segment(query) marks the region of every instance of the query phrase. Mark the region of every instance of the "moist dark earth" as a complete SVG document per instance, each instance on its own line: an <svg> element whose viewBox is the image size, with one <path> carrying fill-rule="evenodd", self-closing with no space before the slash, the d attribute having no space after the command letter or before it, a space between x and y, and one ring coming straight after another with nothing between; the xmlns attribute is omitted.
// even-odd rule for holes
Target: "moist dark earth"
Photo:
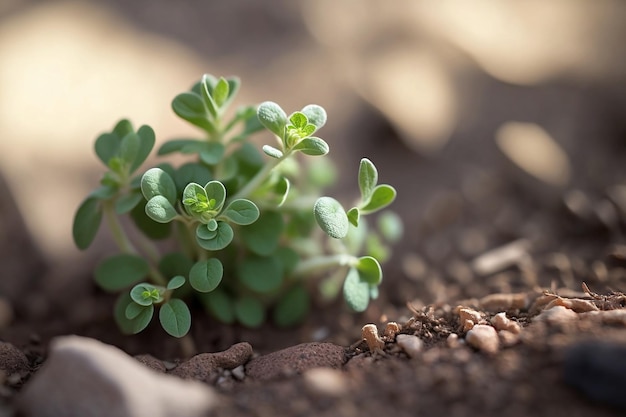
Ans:
<svg viewBox="0 0 626 417"><path fill-rule="evenodd" d="M341 373L343 388L335 394L317 391L303 375L289 372L270 380L236 379L227 373L211 381L222 398L211 416L384 416L619 416L626 411L626 316L620 314L626 301L626 188L626 133L624 97L610 88L556 80L537 87L515 87L476 72L471 79L481 93L466 104L485 117L462 119L447 146L436 156L427 158L410 151L381 115L363 103L351 126L346 127L349 143L358 143L359 156L374 158L384 181L397 187L399 195L394 208L406 222L405 238L395 247L393 259L383 266L385 274L380 296L364 314L352 314L341 302L318 304L303 326L279 330L268 324L256 330L222 325L210 320L195 320L192 330L198 352L218 352L238 342L249 342L258 356L306 342L331 342L347 348ZM78 334L118 346L131 355L147 354L172 362L185 359L178 344L154 325L138 336L120 336L110 317L113 298L93 286L90 272L99 254L87 253L81 261L60 269L51 269L27 235L8 191L3 188L0 214L2 289L13 313L12 321L0 330L0 340L14 344L27 355L31 372L15 377L1 376L0 412L9 415L14 398L46 359L49 340L57 335ZM517 168L497 149L492 136L499 125L508 120L523 120L558 128L563 136L556 138L569 157L574 171L569 186L559 189L549 187ZM521 328L491 353L465 343L467 325L460 316L460 308L472 309L488 324L501 311ZM388 321L399 323L400 334L417 335L424 345L413 357L390 336L380 351L372 352L361 338L362 326L374 323L382 334ZM475 260L485 253L501 265L483 273L476 273ZM571 313L561 317L538 319L550 302ZM129 15L141 21L137 11L128 10ZM341 181L339 192L353 184ZM500 297L494 307L487 297ZM493 250L508 247L506 254ZM348 143L338 147L347 153Z"/></svg>

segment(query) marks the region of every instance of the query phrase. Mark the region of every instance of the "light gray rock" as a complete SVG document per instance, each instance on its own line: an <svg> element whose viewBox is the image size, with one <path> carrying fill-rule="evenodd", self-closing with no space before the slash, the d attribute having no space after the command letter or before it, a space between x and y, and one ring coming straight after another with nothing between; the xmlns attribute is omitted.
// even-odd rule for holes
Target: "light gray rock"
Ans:
<svg viewBox="0 0 626 417"><path fill-rule="evenodd" d="M194 381L184 381L179 378L158 373L144 366L117 348L92 339L75 336L65 336L54 339L51 343L51 353L41 370L36 373L23 390L16 403L18 410L25 416L52 417L103 417L107 416L126 417L141 417L145 416L158 417L194 417L204 415L212 408L216 401L216 396L210 387Z"/></svg>

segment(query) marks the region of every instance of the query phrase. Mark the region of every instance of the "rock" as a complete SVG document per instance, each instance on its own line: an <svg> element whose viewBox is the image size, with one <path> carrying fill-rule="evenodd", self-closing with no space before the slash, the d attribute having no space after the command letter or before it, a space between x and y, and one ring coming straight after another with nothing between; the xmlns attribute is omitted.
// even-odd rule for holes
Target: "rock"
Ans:
<svg viewBox="0 0 626 417"><path fill-rule="evenodd" d="M507 318L505 311L497 314L491 319L491 323L497 331L507 331L516 335L520 333L521 329L520 325L518 323Z"/></svg>
<svg viewBox="0 0 626 417"><path fill-rule="evenodd" d="M486 353L490 354L494 354L498 352L500 343L498 335L495 329L488 325L483 325L479 324L474 326L471 330L467 332L466 341L469 345Z"/></svg>
<svg viewBox="0 0 626 417"><path fill-rule="evenodd" d="M304 343L252 359L246 366L246 373L248 377L260 380L268 380L282 375L296 372L299 373L313 368L320 367L339 368L344 364L346 359L345 355L346 351L344 347L329 343L322 343L314 342L312 343Z"/></svg>
<svg viewBox="0 0 626 417"><path fill-rule="evenodd" d="M396 342L401 349L411 358L417 357L421 351L423 346L421 339L414 335L402 334L396 335Z"/></svg>
<svg viewBox="0 0 626 417"><path fill-rule="evenodd" d="M504 293L500 293L496 294L490 294L480 299L480 304L482 308L490 312L500 312L509 310L522 309L527 308L528 304L528 298L527 294L523 293L510 294Z"/></svg>
<svg viewBox="0 0 626 417"><path fill-rule="evenodd" d="M151 369L158 372L165 373L167 369L164 363L160 360L151 355L147 354L137 355L134 358L139 362Z"/></svg>
<svg viewBox="0 0 626 417"><path fill-rule="evenodd" d="M169 373L187 379L195 379L203 381L208 381L211 375L218 371L219 368L224 369L233 369L244 364L251 358L253 353L252 346L246 342L242 342L234 345L225 351L216 353L203 353L195 356L180 365Z"/></svg>
<svg viewBox="0 0 626 417"><path fill-rule="evenodd" d="M575 387L593 400L626 410L626 396L624 396L624 388L626 384L626 345L595 340L583 342L570 347L566 351L563 370L565 383Z"/></svg>
<svg viewBox="0 0 626 417"><path fill-rule="evenodd" d="M29 361L22 351L21 351L12 344L5 342L0 342L0 371L4 371L8 375L25 372L29 370Z"/></svg>
<svg viewBox="0 0 626 417"><path fill-rule="evenodd" d="M526 239L520 239L493 249L475 258L472 263L472 269L477 275L486 276L503 270L520 263L528 254L531 248L531 243Z"/></svg>
<svg viewBox="0 0 626 417"><path fill-rule="evenodd" d="M559 305L545 310L540 314L532 319L533 322L546 322L552 324L563 324L578 319L578 315L574 311L567 308Z"/></svg>
<svg viewBox="0 0 626 417"><path fill-rule="evenodd" d="M205 415L216 404L216 397L211 388L197 382L184 381L174 377L157 373L140 364L134 359L115 347L87 338L75 336L56 337L52 342L50 354L43 366L28 382L16 401L17 410L24 416L51 417L103 417L107 416L126 417L140 417L144 416L159 417L193 417Z"/></svg>
<svg viewBox="0 0 626 417"><path fill-rule="evenodd" d="M314 368L305 371L303 377L306 388L314 394L331 397L340 397L346 394L348 390L348 386L346 378L343 372L339 370L330 368Z"/></svg>

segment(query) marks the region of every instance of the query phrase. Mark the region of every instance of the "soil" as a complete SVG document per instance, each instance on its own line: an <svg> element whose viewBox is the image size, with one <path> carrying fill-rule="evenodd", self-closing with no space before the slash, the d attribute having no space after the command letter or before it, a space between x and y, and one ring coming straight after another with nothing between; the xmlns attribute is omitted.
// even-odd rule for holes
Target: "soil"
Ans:
<svg viewBox="0 0 626 417"><path fill-rule="evenodd" d="M305 373L282 374L272 380L237 379L227 372L210 382L222 396L213 416L374 416L378 415L519 416L619 416L626 408L620 393L611 396L612 387L626 385L625 372L615 377L612 370L625 368L626 320L607 316L602 311L623 310L626 290L626 194L622 188L626 177L626 157L623 97L599 86L582 86L558 80L539 87L523 88L505 84L481 74L471 75L483 95L467 105L485 119L463 119L447 147L435 157L426 158L409 151L388 123L368 106L362 104L358 119L346 128L364 156L374 155L385 182L395 185L400 193L395 207L406 222L406 237L395 249L393 259L384 266L385 277L380 296L364 314L351 314L341 302L319 304L303 326L280 330L268 324L259 329L224 326L210 319L194 321L192 332L197 352L218 352L238 342L249 342L258 356L306 342L330 342L347 348L341 379L346 388L337 396L315 389ZM7 272L2 278L16 284L3 290L13 316L8 326L0 327L0 340L14 344L27 355L31 371L16 378L1 378L0 413L10 415L12 401L45 360L50 339L58 335L79 334L116 345L131 355L148 354L173 363L184 358L179 344L154 325L138 336L121 336L110 319L113 298L97 289L89 276L99 253L92 253L69 265L47 265L34 245L23 234L18 218L4 221L6 239L0 241L3 265L39 265ZM503 122L512 118L534 121L562 129L564 147L575 170L567 189L554 189L528 176L500 154L493 141L493 132ZM483 323L490 323L496 313L503 312L521 327L519 334L505 335L499 351L490 353L465 343L467 328L459 315L459 306L475 310ZM388 321L398 322L401 334L416 335L424 343L419 353L406 352L391 336L381 350L372 352L361 338L362 326L373 323L383 332ZM549 302L567 306L577 318L536 319ZM482 273L476 272L476 258L486 254L503 265ZM512 259L492 250L513 244ZM483 297L504 294L496 309ZM16 236L22 236L19 251L15 251ZM3 216L14 208L1 206Z"/></svg>

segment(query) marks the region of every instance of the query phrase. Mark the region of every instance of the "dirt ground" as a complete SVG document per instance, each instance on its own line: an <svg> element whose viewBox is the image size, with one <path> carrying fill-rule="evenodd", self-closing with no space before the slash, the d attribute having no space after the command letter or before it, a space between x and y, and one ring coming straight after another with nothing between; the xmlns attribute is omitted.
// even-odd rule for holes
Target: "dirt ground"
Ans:
<svg viewBox="0 0 626 417"><path fill-rule="evenodd" d="M222 399L212 416L482 416L619 416L626 410L622 394L626 380L626 316L610 311L624 311L626 300L626 131L625 96L617 89L557 80L533 87L517 87L475 71L468 76L481 95L468 98L465 105L475 111L461 119L447 146L434 157L424 157L408 149L388 121L364 102L345 132L351 133L338 150L344 152L356 143L361 156L374 158L384 181L397 187L399 195L395 208L406 222L406 233L392 260L383 267L385 274L380 297L364 314L350 314L342 303L320 305L301 327L284 330L267 325L258 330L222 326L210 320L195 320L192 332L199 352L216 352L242 341L250 342L256 354L264 354L305 342L326 341L346 347L346 362L341 372L343 388L335 394L317 391L304 375L290 374L268 381L217 379L213 383ZM4 219L5 238L0 243L6 286L1 287L14 315L9 325L0 328L0 340L12 343L27 354L33 374L45 360L49 340L58 335L79 333L120 347L131 355L149 353L163 360L182 359L179 345L154 325L139 336L121 337L109 317L114 298L96 289L89 276L98 254L87 254L78 264L51 269L24 233L17 218ZM558 138L573 167L571 180L566 187L553 188L531 177L508 160L493 143L494 132L500 124L511 119L537 122L560 133ZM474 310L480 323L490 323L496 313L504 312L521 330L502 337L500 349L491 353L466 344L467 325L458 313L461 307ZM380 351L372 352L361 338L361 327L374 323L382 333L389 320L400 324L400 333L418 336L424 345L413 357L391 337ZM0 415L11 415L11 403L31 374L3 379L0 389ZM549 302L568 307L565 316L548 318L541 313ZM0 214L15 213L5 196ZM495 306L487 297L504 294ZM128 6L128 15L137 17L137 11ZM289 26L278 13L275 20ZM340 190L352 185L346 182L338 185Z"/></svg>

